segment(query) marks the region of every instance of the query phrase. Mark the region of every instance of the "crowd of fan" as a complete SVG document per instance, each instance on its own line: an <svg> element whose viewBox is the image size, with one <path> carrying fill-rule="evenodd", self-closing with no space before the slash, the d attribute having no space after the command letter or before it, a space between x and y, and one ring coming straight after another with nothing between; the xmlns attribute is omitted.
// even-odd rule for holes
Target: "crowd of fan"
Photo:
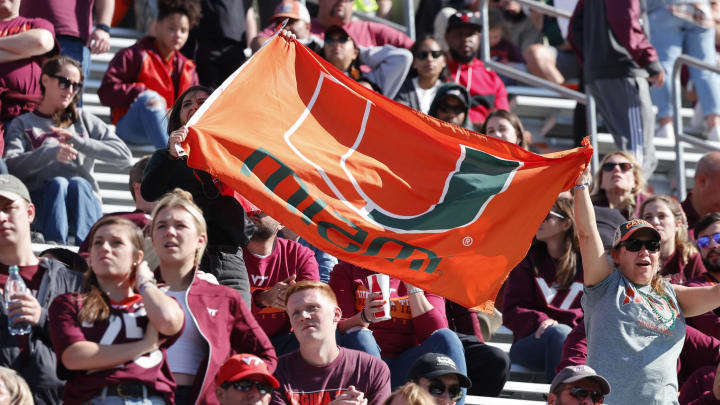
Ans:
<svg viewBox="0 0 720 405"><path fill-rule="evenodd" d="M671 137L670 83L664 77L681 51L716 64L713 11L709 3L653 0L646 11L638 0L578 2L568 28L507 0L491 0L490 37L492 57L559 84L590 90L620 150L606 155L593 178L584 172L572 193L562 193L540 226L525 259L512 271L496 303L515 339L508 354L485 343L478 312L391 277L390 321L376 316L385 300L369 290L368 277L376 272L343 262L311 245L208 173L188 168L178 146L188 134L185 124L223 80L244 62L246 46L257 52L283 21L288 20L281 37L305 44L338 70L383 95L436 118L531 150L533 140L511 108L506 87L514 82L487 69L478 57L481 27L478 1L421 1L418 12L418 41L383 24L352 19L353 7L388 16L390 1L318 0L315 18L300 1L281 0L263 30L256 29L256 10L239 0L135 0L137 26L148 27L148 35L114 55L97 93L102 104L110 107L113 127L82 108L82 85L89 75L90 54L109 51L110 24L128 4L120 0L77 1L73 9L65 1L8 0L0 3L0 148L3 158L0 179L0 285L5 286L10 266L17 265L31 293L14 295L0 317L0 365L17 371L0 369L0 396L25 394L24 377L37 404L106 403L114 398L137 397L148 403L213 403L377 405L381 403L463 404L465 395L499 396L513 362L544 374L551 387L548 403L678 403L720 404L720 314L713 312L720 300L720 188L720 152L706 153L697 165L693 190L681 204L669 195L653 195L645 182L656 167L653 142L657 105L658 136ZM93 171L96 159L130 172L130 188L137 210L104 215ZM716 76L689 69L709 141L720 141L720 88ZM58 247L35 256L31 242L79 245L79 254ZM134 164L128 144L151 144L158 150ZM9 323L30 322L30 335L9 335Z"/></svg>

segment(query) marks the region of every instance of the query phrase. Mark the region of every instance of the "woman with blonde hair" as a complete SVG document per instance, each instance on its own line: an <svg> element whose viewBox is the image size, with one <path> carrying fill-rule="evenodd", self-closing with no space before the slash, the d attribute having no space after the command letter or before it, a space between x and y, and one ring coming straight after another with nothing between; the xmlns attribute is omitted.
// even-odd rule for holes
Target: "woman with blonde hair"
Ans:
<svg viewBox="0 0 720 405"><path fill-rule="evenodd" d="M383 403L383 405L435 405L436 403L435 399L425 390L417 384L413 382L409 382L393 391L392 393Z"/></svg>
<svg viewBox="0 0 720 405"><path fill-rule="evenodd" d="M49 308L50 336L59 361L58 376L67 381L63 391L64 404L95 404L128 400L146 405L172 404L176 385L167 369L166 349L179 337L185 317L177 303L157 288L152 273L143 259L143 232L131 221L113 215L100 220L90 231L89 269L81 293L69 293L57 297Z"/></svg>
<svg viewBox="0 0 720 405"><path fill-rule="evenodd" d="M177 188L160 199L154 209L150 226L153 245L160 262L159 273L167 294L176 299L183 309L187 320L185 328L178 339L168 350L168 363L177 385L175 404L212 403L216 402L214 378L223 363L233 352L255 354L266 362L270 371L274 371L277 361L274 349L268 337L260 327L238 292L228 287L218 285L215 278L199 269L207 241L207 227L202 211L193 201L191 194Z"/></svg>
<svg viewBox="0 0 720 405"><path fill-rule="evenodd" d="M632 219L637 217L637 207L647 198L646 189L646 182L643 172L642 167L631 153L624 151L616 151L605 155L600 164L600 168L595 174L592 184L591 198L593 205L616 209L628 220Z"/></svg>
<svg viewBox="0 0 720 405"><path fill-rule="evenodd" d="M34 403L32 394L26 382L15 370L4 367L0 367L0 404L11 405L33 405Z"/></svg>
<svg viewBox="0 0 720 405"><path fill-rule="evenodd" d="M662 262L660 274L669 278L671 283L683 285L706 271L700 254L698 250L689 238L687 220L681 206L675 199L668 195L655 195L650 197L641 204L639 211L639 217L650 223L659 233L661 237L660 255Z"/></svg>

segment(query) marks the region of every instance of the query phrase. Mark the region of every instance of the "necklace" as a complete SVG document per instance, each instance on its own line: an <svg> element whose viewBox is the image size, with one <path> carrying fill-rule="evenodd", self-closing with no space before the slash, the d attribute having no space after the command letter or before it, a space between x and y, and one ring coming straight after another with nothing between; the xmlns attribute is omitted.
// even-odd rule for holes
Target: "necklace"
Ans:
<svg viewBox="0 0 720 405"><path fill-rule="evenodd" d="M660 319L660 323L667 326L669 330L673 329L676 322L677 318L674 307L671 303L669 298L664 294L661 298L665 301L667 306L670 310L670 317L663 317L661 313L655 308L652 301L652 297L648 294L638 289L637 291L639 292L647 304L647 305L654 314L659 321ZM672 320L672 321L668 326L667 324Z"/></svg>

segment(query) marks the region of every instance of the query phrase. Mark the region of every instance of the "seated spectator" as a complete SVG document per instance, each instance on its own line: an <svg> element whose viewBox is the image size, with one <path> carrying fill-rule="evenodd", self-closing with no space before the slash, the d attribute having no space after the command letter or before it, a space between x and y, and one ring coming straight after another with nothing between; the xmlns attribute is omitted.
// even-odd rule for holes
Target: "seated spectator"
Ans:
<svg viewBox="0 0 720 405"><path fill-rule="evenodd" d="M473 128L469 118L470 114L470 97L466 89L462 86L455 83L447 83L440 86L429 108L428 115L449 123L468 129Z"/></svg>
<svg viewBox="0 0 720 405"><path fill-rule="evenodd" d="M701 275L705 270L700 253L688 237L687 221L680 205L674 198L668 195L655 195L650 197L641 204L639 211L639 217L649 222L661 235L660 257L662 262L661 274L669 279L671 283L684 285L689 281Z"/></svg>
<svg viewBox="0 0 720 405"><path fill-rule="evenodd" d="M200 17L200 4L191 0L159 0L159 12L153 36L147 36L141 39L135 44L116 53L103 78L98 93L101 102L112 109L112 121L117 127L117 133L125 141L136 144L150 144L159 149L166 148L168 143L166 115L168 106L172 105L177 96L198 83L195 64L179 52L187 40L190 28L196 25Z"/></svg>
<svg viewBox="0 0 720 405"><path fill-rule="evenodd" d="M290 286L286 293L284 303L293 330L300 345L299 350L282 356L279 360L275 376L280 381L280 388L274 391L271 403L275 405L291 405L317 402L317 398L323 398L323 402L338 403L349 405L380 405L390 394L390 372L387 366L382 360L366 353L341 347L336 343L336 332L342 313L332 289L326 284L318 281L302 281Z"/></svg>
<svg viewBox="0 0 720 405"><path fill-rule="evenodd" d="M488 30L490 50L490 56L493 61L505 64L523 71L527 70L523 55L519 48L503 35L509 28L510 24L506 21L502 11L494 8L490 8L488 14ZM506 86L515 85L517 82L513 79L499 74L503 82ZM477 55L481 58L481 53Z"/></svg>
<svg viewBox="0 0 720 405"><path fill-rule="evenodd" d="M534 75L557 84L564 84L571 80L579 79L582 73L581 67L573 50L569 43L563 38L563 34L559 29L556 21L554 17L544 16L540 16L537 20L536 28L545 35L546 43L536 43L529 46L524 50L523 54L527 63L527 68L528 72Z"/></svg>
<svg viewBox="0 0 720 405"><path fill-rule="evenodd" d="M203 272L200 263L207 241L207 227L200 209L193 201L188 192L177 189L162 198L157 204L152 216L153 220L150 227L153 246L159 259L159 275L168 288L165 292L180 304L188 321L178 340L167 350L168 366L178 386L176 392L176 404L182 405L214 401L215 392L212 381L223 361L232 353L252 353L262 358L273 370L276 360L276 355L268 338L236 291L220 285L209 275ZM156 281L151 278L144 281L153 285Z"/></svg>
<svg viewBox="0 0 720 405"><path fill-rule="evenodd" d="M575 230L572 200L560 197L555 203L538 229L531 247L526 257L511 273L505 284L502 309L504 325L513 331L514 341L510 351L510 358L512 362L532 369L544 371L546 382L552 381L555 376L556 367L560 363L563 344L568 334L582 317L582 310L580 304L583 277L581 260Z"/></svg>
<svg viewBox="0 0 720 405"><path fill-rule="evenodd" d="M7 142L5 155L10 171L18 176L27 184L37 208L35 228L43 234L46 241L52 241L62 244L78 244L85 239L92 225L102 214L98 183L93 176L95 160L101 160L119 168L129 167L132 163L130 150L101 119L86 111L77 107L78 97L84 81L79 62L64 56L49 60L44 64L41 77L42 99L36 110L16 118L9 127L6 136Z"/></svg>
<svg viewBox="0 0 720 405"><path fill-rule="evenodd" d="M35 208L30 199L30 193L19 179L11 175L0 175L0 223L4 231L0 234L0 289L4 290L9 274L9 266L19 266L19 273L30 292L13 296L7 306L0 314L0 320L3 326L10 323L9 316L13 316L16 322L29 322L32 326L32 333L25 337L11 335L6 326L0 327L0 366L13 368L22 362L26 365L17 371L23 376L32 390L35 402L39 405L60 403L63 383L56 375L56 357L46 337L50 334L47 312L52 302L58 295L79 290L83 281L83 275L69 270L61 263L56 260L36 257L32 248L30 226L35 214ZM40 292L42 285L53 287Z"/></svg>
<svg viewBox="0 0 720 405"><path fill-rule="evenodd" d="M716 285L720 281L720 212L714 212L703 217L696 225L695 230L695 234L697 238L697 243L704 266L707 272L699 275L692 279L686 284L690 286ZM691 325L710 336L720 337L720 314L716 311L711 311L696 317L688 318L687 322Z"/></svg>
<svg viewBox="0 0 720 405"><path fill-rule="evenodd" d="M169 145L167 149L161 149L154 152L144 173L141 188L141 196L148 201L155 201L175 188L180 188L191 193L194 201L202 210L208 229L207 249L200 266L203 270L215 276L220 283L234 288L241 294L246 305L250 306L251 302L248 277L244 262L241 246L246 246L254 230L254 225L248 218L241 202L235 198L234 192L208 173L188 167L185 160L179 159L177 148L187 135L188 131L185 125L192 116L212 93L212 89L201 86L193 86L184 92L173 105L168 118Z"/></svg>
<svg viewBox="0 0 720 405"><path fill-rule="evenodd" d="M270 401L273 390L279 388L279 382L269 371L267 364L260 358L252 354L243 353L232 356L222 365L215 379L216 386L215 391L219 405L268 405Z"/></svg>
<svg viewBox="0 0 720 405"><path fill-rule="evenodd" d="M54 301L49 310L50 337L59 361L59 376L67 380L63 393L63 402L69 405L90 403L132 401L151 403L173 403L175 383L168 370L166 349L176 341L183 329L184 316L179 304L147 281L153 278L151 271L143 260L143 239L141 230L130 221L116 217L108 217L95 225L91 231L90 269L87 274L82 292L63 294Z"/></svg>
<svg viewBox="0 0 720 405"><path fill-rule="evenodd" d="M55 247L44 250L38 256L42 258L54 259L60 262L69 269L81 273L85 273L88 269L88 264L85 258L79 254L71 250L66 248Z"/></svg>
<svg viewBox="0 0 720 405"><path fill-rule="evenodd" d="M297 0L284 0L275 7L274 13L270 19L270 23L277 29L283 23L285 19L289 19L285 29L296 35L298 41L315 52L319 54L324 42L317 35L310 33L311 20L309 12L303 3ZM258 35L251 39L250 46L253 53L257 52L268 38Z"/></svg>
<svg viewBox="0 0 720 405"><path fill-rule="evenodd" d="M583 365L577 366L569 366L561 370L552 381L547 400L547 405L578 405L587 403L598 404L602 404L604 400L604 396L609 394L611 390L610 385L606 379L599 375L590 367ZM586 402L589 398L590 402Z"/></svg>
<svg viewBox="0 0 720 405"><path fill-rule="evenodd" d="M638 217L637 210L642 202L647 198L645 187L646 183L642 168L628 151L616 151L606 155L600 163L600 169L595 173L592 183L592 192L590 193L593 205L616 209L628 220Z"/></svg>
<svg viewBox="0 0 720 405"><path fill-rule="evenodd" d="M53 26L48 21L38 18L27 18L19 16L21 1L17 0L12 2L4 2L0 7L0 155L3 154L5 139L4 134L7 126L12 119L35 108L42 98L42 92L40 80L41 72L41 67L45 58L50 56L58 51Z"/></svg>
<svg viewBox="0 0 720 405"><path fill-rule="evenodd" d="M447 80L447 61L445 53L437 42L431 37L426 37L416 41L410 50L413 55L413 59L412 68L395 97L395 101L399 102L412 108L427 114L440 86Z"/></svg>
<svg viewBox="0 0 720 405"><path fill-rule="evenodd" d="M434 405L435 401L431 395L425 390L415 383L409 382L392 392L392 394L384 401L383 405Z"/></svg>
<svg viewBox="0 0 720 405"><path fill-rule="evenodd" d="M476 58L480 43L480 34L482 27L482 22L477 15L466 12L461 12L450 17L445 37L449 47L450 59L448 63L448 69L451 80L467 88L471 98L470 120L473 124L484 122L490 111L494 109L504 109L509 110L507 92L504 85L496 73L486 69L482 61Z"/></svg>
<svg viewBox="0 0 720 405"><path fill-rule="evenodd" d="M290 329L290 323L285 313L284 300L287 289L297 281L308 280L319 281L318 265L313 252L295 241L277 237L278 232L283 228L280 223L260 210L249 213L249 217L255 227L255 231L247 247L243 247L244 260L249 278L252 297L252 312L260 325L272 342L278 356L298 349L298 341Z"/></svg>
<svg viewBox="0 0 720 405"><path fill-rule="evenodd" d="M327 29L336 25L341 26L350 36L355 44L360 47L368 47L390 45L401 48L411 48L413 41L408 36L401 32L384 24L373 22L352 19L353 2L345 0L318 0L318 16L311 21L310 32L323 39ZM273 34L275 28L274 24L264 29L259 35L262 39L253 39L262 43Z"/></svg>
<svg viewBox="0 0 720 405"><path fill-rule="evenodd" d="M472 386L472 382L462 371L452 359L440 353L425 353L412 364L408 372L406 380L417 384L434 398L437 405L453 405L464 402L464 391Z"/></svg>
<svg viewBox="0 0 720 405"><path fill-rule="evenodd" d="M529 150L526 132L519 118L516 114L506 110L495 110L489 114L482 126L480 132L488 136L506 141L517 145L526 150Z"/></svg>
<svg viewBox="0 0 720 405"><path fill-rule="evenodd" d="M510 0L494 0L489 2L490 8L500 10L508 26L504 33L505 38L518 47L521 52L525 52L531 45L545 42L543 34L537 27L534 22L535 18L532 11L526 10L521 4L516 1Z"/></svg>
<svg viewBox="0 0 720 405"><path fill-rule="evenodd" d="M340 26L333 26L326 30L322 55L330 63L348 76L359 82L370 82L371 88L390 98L395 97L410 67L412 56L408 50L387 45L380 47L363 48L357 46L347 32ZM366 66L371 70L368 72L361 72L361 64Z"/></svg>
<svg viewBox="0 0 720 405"><path fill-rule="evenodd" d="M34 405L33 396L28 385L24 379L13 369L5 367L0 367L0 403L12 405Z"/></svg>
<svg viewBox="0 0 720 405"><path fill-rule="evenodd" d="M448 322L445 313L445 302L443 298L408 284L390 276L390 320L377 321L376 313L381 302L376 293L370 293L367 277L377 273L345 262L340 262L332 272L329 283L336 295L344 317L337 326L343 335L340 342L342 346L364 351L384 360L391 369L393 387L399 387L405 380L405 372L411 364L423 354L433 351L451 357L464 373L466 368L462 344L456 334L448 329Z"/></svg>
<svg viewBox="0 0 720 405"><path fill-rule="evenodd" d="M720 189L720 152L707 152L698 162L695 169L694 180L694 188L688 194L686 199L681 203L687 217L689 230L692 230L700 218L712 212L720 212L720 193L716 192Z"/></svg>

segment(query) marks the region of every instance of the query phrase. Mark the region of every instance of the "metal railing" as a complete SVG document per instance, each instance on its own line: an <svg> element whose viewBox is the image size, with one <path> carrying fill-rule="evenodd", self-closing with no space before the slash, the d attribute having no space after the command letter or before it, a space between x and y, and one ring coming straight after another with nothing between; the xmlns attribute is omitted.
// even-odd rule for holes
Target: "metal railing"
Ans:
<svg viewBox="0 0 720 405"><path fill-rule="evenodd" d="M676 167L677 183L677 191L679 200L682 201L686 198L686 183L684 153L684 142L699 148L712 151L720 151L720 146L708 142L693 136L683 133L683 126L681 114L682 98L682 91L680 74L683 66L689 66L710 71L720 75L720 68L703 62L696 58L683 54L678 57L674 63L672 75L671 79L673 84L672 90L673 104L673 126L675 134Z"/></svg>
<svg viewBox="0 0 720 405"><path fill-rule="evenodd" d="M597 126L597 118L595 101L592 95L579 92L562 86L507 65L498 62L492 61L490 56L488 10L488 0L481 0L481 11L483 23L482 34L482 58L485 65L498 73L524 83L554 91L560 96L569 98L586 105L587 130L594 150L591 165L593 172L597 170L599 164ZM555 8L534 0L515 0L518 2L543 14L561 18L570 18L572 14L567 11Z"/></svg>
<svg viewBox="0 0 720 405"><path fill-rule="evenodd" d="M372 14L355 11L352 14L362 20L380 23L391 27L407 34L414 42L415 38L415 28L414 5L414 0L403 0L404 4L404 13L403 17L405 24L404 26L389 20L377 16Z"/></svg>

